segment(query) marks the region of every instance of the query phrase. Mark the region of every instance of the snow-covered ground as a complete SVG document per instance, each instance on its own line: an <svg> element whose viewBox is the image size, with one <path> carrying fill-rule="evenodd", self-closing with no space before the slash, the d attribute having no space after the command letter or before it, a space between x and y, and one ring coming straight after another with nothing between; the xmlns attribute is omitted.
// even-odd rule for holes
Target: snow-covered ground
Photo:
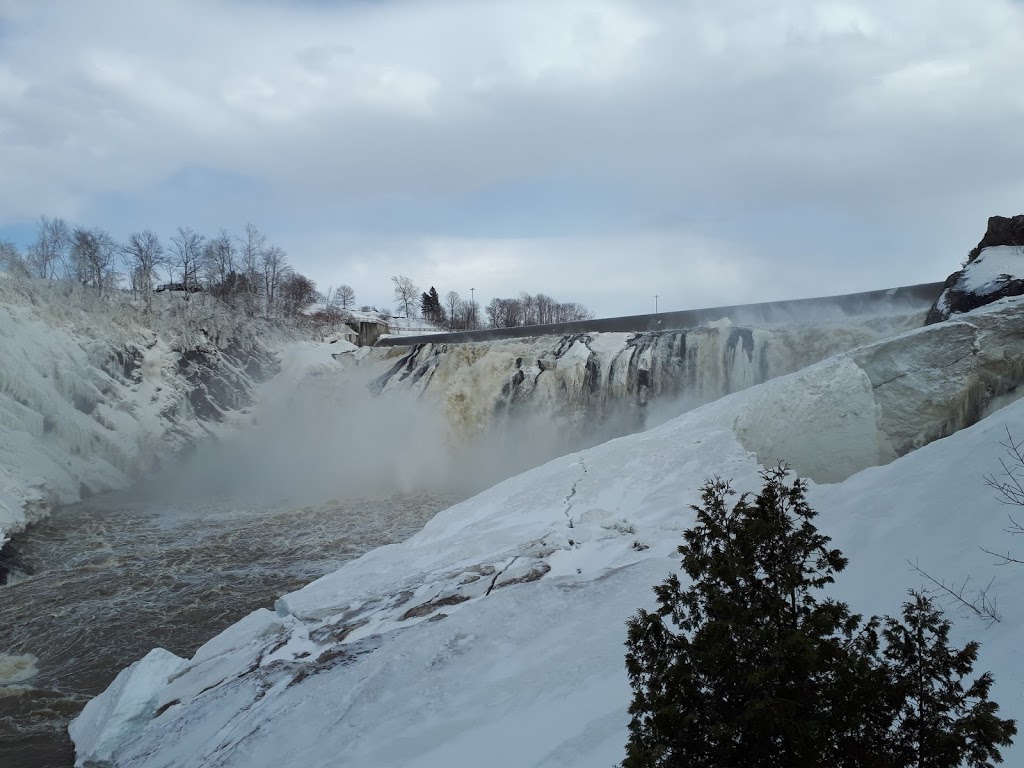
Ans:
<svg viewBox="0 0 1024 768"><path fill-rule="evenodd" d="M514 477L440 514L411 540L376 550L277 602L277 611L258 610L205 645L188 661L157 650L121 673L109 690L89 704L71 729L81 765L157 766L608 766L623 758L630 693L623 664L625 621L638 607L653 605L651 586L679 567L675 551L704 481L714 475L732 479L739 490L756 490L761 468L783 458L817 482L809 493L819 526L852 561L833 591L859 613L897 613L908 588L923 586L908 561L947 582L989 583L1003 620L990 626L950 603L957 643L975 637L983 642L976 671L991 670L1004 717L1024 717L1024 673L1018 661L1024 637L1024 603L1019 570L996 567L980 547L1003 551L1017 544L1004 533L1006 510L984 484L983 474L999 472L1006 430L1024 438L1024 404L1015 401L1024 359L1024 301L1001 300L976 313L854 350L691 411L650 431L613 440ZM1005 751L1008 766L1024 763L1024 748Z"/></svg>
<svg viewBox="0 0 1024 768"><path fill-rule="evenodd" d="M436 326L421 318L392 317L386 320L390 332L381 338L395 336L414 336L447 333L447 330Z"/></svg>

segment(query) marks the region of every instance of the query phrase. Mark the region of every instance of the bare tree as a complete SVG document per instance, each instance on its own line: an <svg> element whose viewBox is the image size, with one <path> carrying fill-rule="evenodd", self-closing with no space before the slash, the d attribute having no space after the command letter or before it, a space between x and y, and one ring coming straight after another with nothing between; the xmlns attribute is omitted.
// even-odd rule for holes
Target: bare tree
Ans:
<svg viewBox="0 0 1024 768"><path fill-rule="evenodd" d="M402 275L398 275L391 278L394 285L394 296L396 308L403 310L406 318L414 317L415 312L415 307L419 292L418 288L409 277Z"/></svg>
<svg viewBox="0 0 1024 768"><path fill-rule="evenodd" d="M327 288L327 290L320 294L318 300L323 306L325 311L336 313L339 309L337 295L337 289L332 285Z"/></svg>
<svg viewBox="0 0 1024 768"><path fill-rule="evenodd" d="M922 569L917 562L907 561L911 568L934 585L934 589L924 590L928 592L937 592L951 598L962 606L971 610L980 618L986 621L990 626L994 623L999 623L1002 619L995 596L989 597L994 581L994 577L983 587L978 588L976 592L969 592L970 576L966 577L963 582L947 582L937 579Z"/></svg>
<svg viewBox="0 0 1024 768"><path fill-rule="evenodd" d="M557 303L553 298L542 293L538 293L535 298L536 302L537 316L537 324L548 324L553 322L554 313Z"/></svg>
<svg viewBox="0 0 1024 768"><path fill-rule="evenodd" d="M261 255L261 265L267 317L272 317L277 310L278 292L284 278L292 272L291 268L288 262L287 255L284 250L276 246L271 246L264 249Z"/></svg>
<svg viewBox="0 0 1024 768"><path fill-rule="evenodd" d="M225 229L221 229L218 235L210 240L205 247L203 257L203 264L207 288L210 292L222 298L227 296L225 289L229 282L229 278L236 270L236 258L237 252L232 239Z"/></svg>
<svg viewBox="0 0 1024 768"><path fill-rule="evenodd" d="M84 285L93 285L102 297L104 286L110 284L119 248L109 234L99 228L87 229L79 227L72 232L72 262L76 279Z"/></svg>
<svg viewBox="0 0 1024 768"><path fill-rule="evenodd" d="M1009 506L1024 507L1024 441L1016 441L1007 426L1007 441L999 443L1005 450L1006 458L1001 458L1000 463L1003 470L1002 476L989 475L984 477L985 483L996 492L1001 503ZM997 558L997 565L1017 564L1024 564L1024 559L1008 551L1004 554L982 547L983 551ZM1024 534L1024 527L1019 518L1012 513L1007 513L1008 524L1005 530L1012 535Z"/></svg>
<svg viewBox="0 0 1024 768"><path fill-rule="evenodd" d="M45 279L57 278L58 266L65 276L70 276L71 269L68 260L72 244L72 237L70 229L66 221L60 218L51 219L43 216L38 223L36 240L30 245L28 252L28 267L35 276Z"/></svg>
<svg viewBox="0 0 1024 768"><path fill-rule="evenodd" d="M279 294L279 302L282 314L286 317L297 317L305 310L323 297L317 292L315 283L306 276L293 272L284 276L280 283Z"/></svg>
<svg viewBox="0 0 1024 768"><path fill-rule="evenodd" d="M123 247L132 279L133 290L141 290L143 294L146 314L150 314L152 310L152 297L153 283L157 267L163 263L164 257L163 247L157 235L149 229L141 232L132 233Z"/></svg>
<svg viewBox="0 0 1024 768"><path fill-rule="evenodd" d="M342 284L335 292L334 305L343 310L347 310L353 307L355 303L355 292L351 286Z"/></svg>
<svg viewBox="0 0 1024 768"><path fill-rule="evenodd" d="M544 294L532 295L526 292L521 292L518 298L495 298L486 306L487 323L494 328L569 322L592 319L594 314L581 304L574 302L559 302Z"/></svg>
<svg viewBox="0 0 1024 768"><path fill-rule="evenodd" d="M245 290L245 309L251 316L257 313L258 293L262 275L262 254L266 247L266 238L253 223L246 223L244 237L238 239L239 245L239 257L243 274L243 280L239 281Z"/></svg>
<svg viewBox="0 0 1024 768"><path fill-rule="evenodd" d="M445 296L445 302L444 304L449 323L449 328L453 331L456 329L461 308L463 303L458 293L454 290L448 292Z"/></svg>
<svg viewBox="0 0 1024 768"><path fill-rule="evenodd" d="M539 308L537 298L524 290L520 295L518 299L521 313L521 325L535 325L539 324L538 313Z"/></svg>
<svg viewBox="0 0 1024 768"><path fill-rule="evenodd" d="M0 240L0 271L4 271L9 274L27 278L30 274L29 268L21 254L13 242L6 240Z"/></svg>
<svg viewBox="0 0 1024 768"><path fill-rule="evenodd" d="M572 322L594 319L594 313L581 304L576 302L568 302L554 304L553 318L550 322Z"/></svg>
<svg viewBox="0 0 1024 768"><path fill-rule="evenodd" d="M171 256L173 267L177 269L186 293L198 287L198 274L202 264L203 248L205 237L197 233L189 227L179 227L176 232L171 238Z"/></svg>

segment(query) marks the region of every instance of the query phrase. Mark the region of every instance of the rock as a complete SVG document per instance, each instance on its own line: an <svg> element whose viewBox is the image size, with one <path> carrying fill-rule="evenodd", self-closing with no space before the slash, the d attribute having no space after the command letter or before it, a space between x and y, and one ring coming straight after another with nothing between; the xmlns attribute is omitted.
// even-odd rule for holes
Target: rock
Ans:
<svg viewBox="0 0 1024 768"><path fill-rule="evenodd" d="M994 216L989 218L987 230L981 241L968 255L968 263L973 262L981 253L984 248L996 246L1024 246L1024 214L1010 217Z"/></svg>
<svg viewBox="0 0 1024 768"><path fill-rule="evenodd" d="M948 277L939 296L929 311L925 321L925 325L944 321L954 314L968 312L1002 298L1024 294L1024 215L1009 217L994 216L989 219L988 230L976 248L971 251L965 266Z"/></svg>

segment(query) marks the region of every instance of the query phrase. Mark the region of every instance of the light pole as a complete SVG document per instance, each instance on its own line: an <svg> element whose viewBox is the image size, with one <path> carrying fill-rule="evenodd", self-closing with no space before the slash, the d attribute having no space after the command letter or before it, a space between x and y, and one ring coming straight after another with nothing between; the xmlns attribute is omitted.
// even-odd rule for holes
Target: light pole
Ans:
<svg viewBox="0 0 1024 768"><path fill-rule="evenodd" d="M655 298L655 314L659 313L658 312L658 296L656 293Z"/></svg>
<svg viewBox="0 0 1024 768"><path fill-rule="evenodd" d="M470 322L471 330L475 329L476 319L475 291L475 288L471 287L471 311Z"/></svg>

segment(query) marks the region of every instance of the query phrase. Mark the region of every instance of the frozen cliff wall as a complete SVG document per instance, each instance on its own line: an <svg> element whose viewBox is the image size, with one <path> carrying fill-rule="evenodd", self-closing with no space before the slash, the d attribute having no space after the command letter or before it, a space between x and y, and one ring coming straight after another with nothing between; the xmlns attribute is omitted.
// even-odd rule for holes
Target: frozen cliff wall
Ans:
<svg viewBox="0 0 1024 768"><path fill-rule="evenodd" d="M120 486L207 435L210 427L251 403L256 383L276 371L276 358L255 337L203 299L193 300L187 308L179 298L165 298L158 316L145 320L120 295L101 301L93 293L67 284L21 281L0 274L0 542L57 504L73 502L85 495Z"/></svg>

